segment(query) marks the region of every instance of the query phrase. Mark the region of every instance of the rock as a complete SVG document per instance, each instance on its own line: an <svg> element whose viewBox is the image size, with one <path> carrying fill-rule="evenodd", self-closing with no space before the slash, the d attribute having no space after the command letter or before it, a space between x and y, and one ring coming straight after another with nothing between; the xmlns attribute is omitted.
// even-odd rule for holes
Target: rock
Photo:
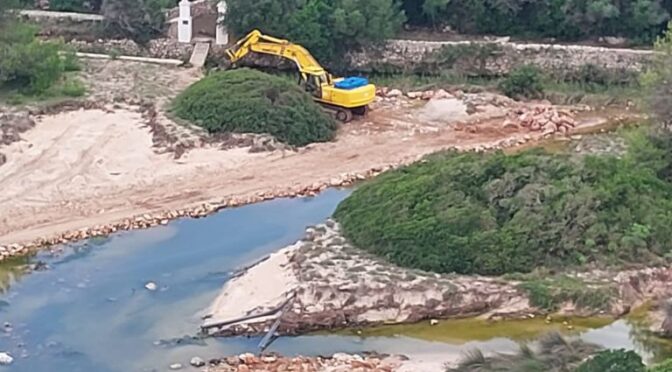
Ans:
<svg viewBox="0 0 672 372"><path fill-rule="evenodd" d="M408 91L407 96L412 99L417 99L422 97L423 92L409 92Z"/></svg>
<svg viewBox="0 0 672 372"><path fill-rule="evenodd" d="M454 98L453 95L442 89L439 89L439 90L435 92L432 98L435 99L441 99Z"/></svg>
<svg viewBox="0 0 672 372"><path fill-rule="evenodd" d="M628 43L628 42L627 38L610 36L606 36L602 38L605 43L612 46L620 46L624 45Z"/></svg>
<svg viewBox="0 0 672 372"><path fill-rule="evenodd" d="M156 291L158 288L157 284L151 281L147 283L146 283L144 287L148 290L151 291Z"/></svg>
<svg viewBox="0 0 672 372"><path fill-rule="evenodd" d="M172 370L178 370L183 368L183 367L181 363L176 363L172 364L168 367Z"/></svg>
<svg viewBox="0 0 672 372"><path fill-rule="evenodd" d="M190 365L196 367L200 367L205 365L205 361L202 359L198 357L193 357L190 361Z"/></svg>
<svg viewBox="0 0 672 372"><path fill-rule="evenodd" d="M436 319L431 319L430 321L430 325L433 326L440 324L438 323L440 322Z"/></svg>
<svg viewBox="0 0 672 372"><path fill-rule="evenodd" d="M5 352L0 352L0 365L11 365L14 359L12 356Z"/></svg>
<svg viewBox="0 0 672 372"><path fill-rule="evenodd" d="M393 89L388 92L387 91L386 97L394 98L399 97L403 95L403 93L401 90L397 89Z"/></svg>
<svg viewBox="0 0 672 372"><path fill-rule="evenodd" d="M426 91L424 91L421 96L421 99L426 100L432 100L430 99L434 98L434 91L430 90Z"/></svg>

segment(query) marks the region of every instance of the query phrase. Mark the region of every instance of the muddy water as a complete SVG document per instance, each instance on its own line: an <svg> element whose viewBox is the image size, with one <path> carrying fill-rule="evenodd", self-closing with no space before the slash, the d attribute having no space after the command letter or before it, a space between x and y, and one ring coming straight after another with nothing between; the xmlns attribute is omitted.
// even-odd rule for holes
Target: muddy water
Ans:
<svg viewBox="0 0 672 372"><path fill-rule="evenodd" d="M0 344L0 351L7 351L16 358L14 364L4 369L15 371L165 371L172 363L181 363L188 369L188 362L194 355L206 359L255 350L260 339L245 338L194 340L184 336L195 335L200 324L199 312L211 302L232 271L298 239L306 226L322 222L349 192L332 190L312 199L280 200L225 211L205 219L176 221L164 227L121 234L65 247L63 253L55 256L42 253L34 257L0 265ZM376 351L409 354L420 360L432 361L437 369L443 361L456 358L467 349L477 347L487 351L515 351L518 340L530 338L549 330L544 322L492 324L452 321L432 327L427 324L372 329L360 334L347 333L278 339L269 350L289 354L330 354L336 352ZM653 345L623 321L608 325L603 323L575 324L582 337L609 347L635 348L650 357L663 355L671 349L666 345ZM48 269L27 274L20 267L27 263L46 262ZM149 292L143 286L153 280L159 288Z"/></svg>

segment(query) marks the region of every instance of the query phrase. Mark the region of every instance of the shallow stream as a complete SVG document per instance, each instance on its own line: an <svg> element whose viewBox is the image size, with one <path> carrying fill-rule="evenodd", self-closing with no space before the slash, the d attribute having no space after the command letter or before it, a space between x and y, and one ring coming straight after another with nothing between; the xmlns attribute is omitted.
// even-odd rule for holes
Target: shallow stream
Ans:
<svg viewBox="0 0 672 372"><path fill-rule="evenodd" d="M0 339L0 351L8 351L16 360L11 366L0 368L15 371L165 371L172 363L182 363L188 371L189 360L195 356L207 359L256 350L259 338L208 339L197 341L184 336L195 336L201 323L199 313L210 304L233 271L301 238L306 226L323 222L349 191L330 190L315 198L307 199L279 200L223 211L211 217L195 220L181 220L154 229L122 233L109 237L66 246L60 255L41 253L33 257L0 264ZM363 330L278 339L268 350L286 354L326 354L369 351L406 354L435 366L459 356L463 351L476 347L486 351L510 352L516 350L517 341L531 339L553 328L564 329L561 323L546 324L541 320L495 324L471 320L444 321L436 326L425 324L385 327ZM662 357L672 350L668 344L660 343L626 321L609 324L599 320L574 323L582 338L609 347L635 348L649 359ZM21 266L27 263L45 262L47 269L24 275ZM150 281L156 282L158 290L152 292L143 287Z"/></svg>

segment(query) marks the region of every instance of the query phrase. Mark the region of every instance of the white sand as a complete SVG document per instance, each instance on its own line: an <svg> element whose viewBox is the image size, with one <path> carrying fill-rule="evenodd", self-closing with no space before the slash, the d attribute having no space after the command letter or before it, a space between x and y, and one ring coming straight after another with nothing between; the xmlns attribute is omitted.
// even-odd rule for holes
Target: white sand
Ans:
<svg viewBox="0 0 672 372"><path fill-rule="evenodd" d="M283 249L273 254L266 260L249 269L245 274L227 282L221 293L215 300L206 314L211 316L204 324L212 324L252 315L273 309L285 302L292 291L298 286L299 282L290 265L289 259L297 248L298 244ZM258 322L259 318L253 321Z"/></svg>

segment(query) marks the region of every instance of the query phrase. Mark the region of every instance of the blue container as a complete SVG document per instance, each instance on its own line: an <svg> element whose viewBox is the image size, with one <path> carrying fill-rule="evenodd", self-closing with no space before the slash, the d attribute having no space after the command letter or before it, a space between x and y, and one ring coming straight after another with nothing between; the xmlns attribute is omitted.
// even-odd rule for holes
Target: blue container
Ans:
<svg viewBox="0 0 672 372"><path fill-rule="evenodd" d="M350 90L358 88L364 86L368 85L369 83L368 79L361 77L348 77L338 82L334 86L339 89Z"/></svg>

